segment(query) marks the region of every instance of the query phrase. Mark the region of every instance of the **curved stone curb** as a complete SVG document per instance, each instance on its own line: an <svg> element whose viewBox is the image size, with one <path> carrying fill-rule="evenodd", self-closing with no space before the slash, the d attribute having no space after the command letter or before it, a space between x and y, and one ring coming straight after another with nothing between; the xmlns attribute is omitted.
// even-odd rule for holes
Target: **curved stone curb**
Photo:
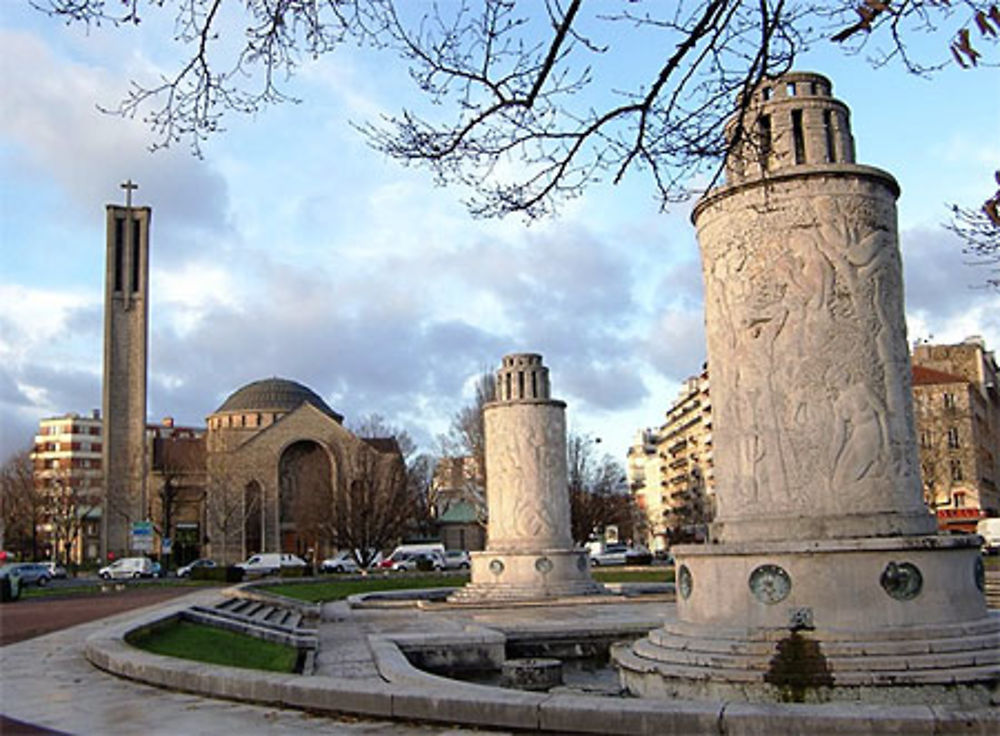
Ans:
<svg viewBox="0 0 1000 736"><path fill-rule="evenodd" d="M827 733L910 734L994 734L1000 727L1000 708L972 711L926 706L893 707L860 705L851 703L823 705L765 705L536 694L462 683L417 671L388 637L371 637L382 676L392 680L354 680L322 676L305 677L202 664L148 653L127 645L123 639L129 631L161 622L180 612L188 603L170 605L111 626L89 637L84 648L87 659L98 668L119 676L156 686L205 696L309 711L542 731L613 734L715 734L728 736L768 733L799 734L810 736Z"/></svg>

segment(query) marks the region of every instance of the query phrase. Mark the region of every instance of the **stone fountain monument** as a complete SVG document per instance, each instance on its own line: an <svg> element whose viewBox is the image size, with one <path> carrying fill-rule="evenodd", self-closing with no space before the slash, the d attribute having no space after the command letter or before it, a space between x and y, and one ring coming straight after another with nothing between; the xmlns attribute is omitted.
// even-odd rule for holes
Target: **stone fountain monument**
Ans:
<svg viewBox="0 0 1000 736"><path fill-rule="evenodd" d="M524 353L505 356L496 378L496 397L484 407L488 541L484 551L471 554L471 582L449 599L455 603L471 603L545 599L604 593L604 588L591 579L587 552L572 545L567 475L565 403L551 398L549 374L539 354Z"/></svg>
<svg viewBox="0 0 1000 736"><path fill-rule="evenodd" d="M717 503L710 545L677 546L677 618L614 654L625 685L636 695L767 701L863 700L872 702L984 704L995 698L1000 680L1000 618L987 612L983 594L983 566L975 536L940 536L922 500L912 404L895 202L900 190L890 173L856 163L847 107L831 96L831 81L814 73L790 73L759 86L746 114L753 131L727 160L725 185L704 195L693 211L703 261Z"/></svg>

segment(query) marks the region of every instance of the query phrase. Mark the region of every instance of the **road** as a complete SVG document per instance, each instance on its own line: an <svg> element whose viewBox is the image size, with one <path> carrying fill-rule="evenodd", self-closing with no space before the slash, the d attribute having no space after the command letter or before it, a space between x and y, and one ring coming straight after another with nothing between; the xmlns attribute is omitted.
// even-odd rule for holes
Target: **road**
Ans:
<svg viewBox="0 0 1000 736"><path fill-rule="evenodd" d="M164 601L192 591L191 587L155 587L129 584L121 591L110 585L108 592L89 595L76 594L64 596L50 595L34 598L23 598L17 602L0 605L0 647L9 644L118 613ZM50 585L57 586L64 582L76 581L53 581ZM68 590L74 585L65 585Z"/></svg>

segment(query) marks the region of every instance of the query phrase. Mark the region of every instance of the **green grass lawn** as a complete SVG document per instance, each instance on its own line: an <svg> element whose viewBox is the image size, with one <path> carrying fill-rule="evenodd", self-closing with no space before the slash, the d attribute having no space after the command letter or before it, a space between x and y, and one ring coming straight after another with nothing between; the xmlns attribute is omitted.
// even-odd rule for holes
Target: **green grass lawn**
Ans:
<svg viewBox="0 0 1000 736"><path fill-rule="evenodd" d="M128 643L141 649L158 654L215 664L252 669L289 673L294 671L299 654L295 648L258 639L238 633L179 620L166 626L127 637Z"/></svg>
<svg viewBox="0 0 1000 736"><path fill-rule="evenodd" d="M265 587L263 591L310 602L323 602L343 599L353 594L379 591L424 588L459 587L469 582L469 575L443 575L427 576L403 574L386 577L371 576L361 579L357 578L314 582L281 584Z"/></svg>
<svg viewBox="0 0 1000 736"><path fill-rule="evenodd" d="M69 597L95 595L101 592L101 586L125 585L127 590L137 590L155 587L207 587L224 585L213 581L194 581L184 578L166 578L152 582L136 583L132 581L108 581L94 580L82 585L68 587L53 585L42 587L35 585L21 586L21 598Z"/></svg>
<svg viewBox="0 0 1000 736"><path fill-rule="evenodd" d="M674 568L657 566L640 569L605 568L599 569L592 569L592 576L596 581L604 583L633 582L655 582L659 583L674 582L675 574Z"/></svg>

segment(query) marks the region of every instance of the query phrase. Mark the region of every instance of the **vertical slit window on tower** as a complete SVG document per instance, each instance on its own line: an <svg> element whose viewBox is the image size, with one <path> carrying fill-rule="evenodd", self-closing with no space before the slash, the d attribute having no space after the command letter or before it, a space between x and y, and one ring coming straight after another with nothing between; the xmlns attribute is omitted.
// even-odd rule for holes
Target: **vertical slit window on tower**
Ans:
<svg viewBox="0 0 1000 736"><path fill-rule="evenodd" d="M507 373L505 377L505 382L506 384L505 389L506 399L508 400L512 399L512 383L511 374Z"/></svg>
<svg viewBox="0 0 1000 736"><path fill-rule="evenodd" d="M786 91L788 96L796 96L796 87L794 82L788 82L786 86Z"/></svg>
<svg viewBox="0 0 1000 736"><path fill-rule="evenodd" d="M135 219L131 221L132 227L132 237L131 288L134 294L140 290L139 279L140 281L140 220Z"/></svg>
<svg viewBox="0 0 1000 736"><path fill-rule="evenodd" d="M115 218L114 225L114 291L118 292L122 291L123 271L124 237L124 220L120 218Z"/></svg>
<svg viewBox="0 0 1000 736"><path fill-rule="evenodd" d="M791 111L794 148L794 162L797 164L802 164L806 162L803 128L802 117L802 111L797 109Z"/></svg>
<svg viewBox="0 0 1000 736"><path fill-rule="evenodd" d="M537 378L537 374L533 371L531 374L531 398L538 398Z"/></svg>
<svg viewBox="0 0 1000 736"><path fill-rule="evenodd" d="M825 138L826 154L826 158L827 162L832 163L836 160L835 154L833 128L832 123L832 115L830 110L824 110L822 119Z"/></svg>
<svg viewBox="0 0 1000 736"><path fill-rule="evenodd" d="M519 386L519 391L518 398L525 399L525 385L524 374L523 370L518 372Z"/></svg>
<svg viewBox="0 0 1000 736"><path fill-rule="evenodd" d="M771 120L769 115L761 115L758 119L758 132L759 154L762 167L766 169L772 143Z"/></svg>
<svg viewBox="0 0 1000 736"><path fill-rule="evenodd" d="M764 87L762 91L762 99L765 101L770 100L772 95L772 89L769 87Z"/></svg>

